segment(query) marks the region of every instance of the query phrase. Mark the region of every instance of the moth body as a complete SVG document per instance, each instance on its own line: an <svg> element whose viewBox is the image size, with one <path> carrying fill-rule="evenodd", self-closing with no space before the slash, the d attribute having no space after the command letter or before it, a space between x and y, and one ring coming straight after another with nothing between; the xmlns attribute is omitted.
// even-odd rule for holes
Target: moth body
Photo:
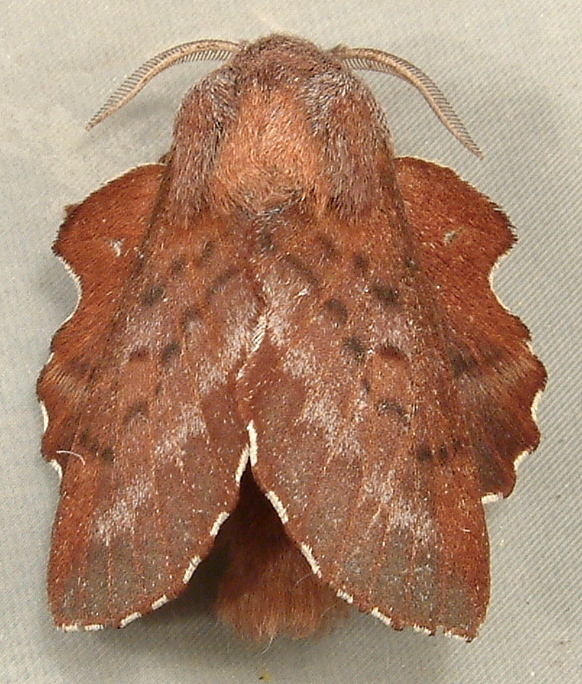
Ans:
<svg viewBox="0 0 582 684"><path fill-rule="evenodd" d="M535 448L540 437L531 413L532 400L546 380L543 367L530 350L528 330L501 306L489 286L489 270L514 241L505 215L452 171L427 161L395 157L382 110L353 69L387 70L417 85L449 129L474 152L474 144L434 84L405 60L378 51L338 47L325 52L300 39L272 36L247 45L208 40L176 47L145 63L95 118L99 120L129 100L152 76L170 63L205 56L228 60L189 91L177 115L172 145L163 162L134 169L97 191L69 212L54 248L80 278L82 295L74 316L57 332L37 389L49 415L42 453L62 469L61 496L55 521L49 567L49 600L56 624L65 629L120 627L175 598L213 548L222 548L227 559L216 602L218 614L246 637L263 641L282 634L307 636L351 604L398 629L410 626L473 639L484 617L489 595L489 553L482 498L512 492L517 455Z"/></svg>

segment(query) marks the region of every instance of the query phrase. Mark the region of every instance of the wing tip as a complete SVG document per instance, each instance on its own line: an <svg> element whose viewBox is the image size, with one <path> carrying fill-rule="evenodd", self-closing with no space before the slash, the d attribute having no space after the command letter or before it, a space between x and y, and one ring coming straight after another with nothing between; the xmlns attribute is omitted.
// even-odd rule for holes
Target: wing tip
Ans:
<svg viewBox="0 0 582 684"><path fill-rule="evenodd" d="M67 623L57 623L57 628L63 632L96 631L104 629L107 627L115 627L121 629L125 627L132 622L142 617L147 614L160 608L164 605L169 602L169 598L165 593L152 602L147 610L143 612L139 611L134 611L120 618L113 620L109 623L105 621L101 623L90 623L84 624L79 622Z"/></svg>

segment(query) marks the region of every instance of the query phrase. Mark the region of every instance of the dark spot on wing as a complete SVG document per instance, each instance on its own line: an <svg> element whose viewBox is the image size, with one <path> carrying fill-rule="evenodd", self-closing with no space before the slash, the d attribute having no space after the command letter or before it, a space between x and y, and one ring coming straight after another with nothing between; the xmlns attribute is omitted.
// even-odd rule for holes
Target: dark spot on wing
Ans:
<svg viewBox="0 0 582 684"><path fill-rule="evenodd" d="M455 349L449 353L449 359L454 376L457 377L472 372L478 367L478 363L472 354L466 349Z"/></svg>
<svg viewBox="0 0 582 684"><path fill-rule="evenodd" d="M114 452L113 447L110 446L103 448L100 453L101 458L105 461L108 462L112 462L114 459Z"/></svg>
<svg viewBox="0 0 582 684"><path fill-rule="evenodd" d="M110 326L109 332L110 338L114 337L123 332L126 323L123 316L116 316L113 320Z"/></svg>
<svg viewBox="0 0 582 684"><path fill-rule="evenodd" d="M436 450L431 449L427 444L421 444L416 451L416 455L419 461L424 462L435 462L435 459L442 466L447 460L449 456L447 446L443 444Z"/></svg>
<svg viewBox="0 0 582 684"><path fill-rule="evenodd" d="M80 434L78 439L78 443L85 451L90 452L99 456L102 456L101 450L99 445L97 441L92 437L88 428L85 428Z"/></svg>
<svg viewBox="0 0 582 684"><path fill-rule="evenodd" d="M401 361L407 361L407 356L402 350L395 346L388 343L378 346L377 352L386 362Z"/></svg>
<svg viewBox="0 0 582 684"><path fill-rule="evenodd" d="M322 248L324 256L328 259L332 259L334 260L340 258L340 252L336 247L334 243L329 237L321 233L316 235L316 239L320 244Z"/></svg>
<svg viewBox="0 0 582 684"><path fill-rule="evenodd" d="M424 462L432 461L433 453L430 447L426 444L422 444L417 447L416 454L419 461Z"/></svg>
<svg viewBox="0 0 582 684"><path fill-rule="evenodd" d="M203 246L198 256L195 260L195 265L199 267L203 267L209 264L212 259L215 249L215 244L211 241L207 241Z"/></svg>
<svg viewBox="0 0 582 684"><path fill-rule="evenodd" d="M75 356L70 360L68 365L71 372L76 375L82 377L86 375L89 371L91 367L89 363L81 356Z"/></svg>
<svg viewBox="0 0 582 684"><path fill-rule="evenodd" d="M180 344L176 341L172 341L163 348L161 352L161 361L163 365L167 365L174 357L179 356L180 352Z"/></svg>
<svg viewBox="0 0 582 684"><path fill-rule="evenodd" d="M362 363L365 359L367 350L365 346L359 338L355 336L344 338L343 344L344 350L358 363Z"/></svg>
<svg viewBox="0 0 582 684"><path fill-rule="evenodd" d="M172 260L170 270L170 274L174 276L178 276L184 272L186 267L186 260L184 256L180 256Z"/></svg>
<svg viewBox="0 0 582 684"><path fill-rule="evenodd" d="M147 347L143 346L135 349L131 351L128 359L130 363L135 362L143 362L148 361L150 357L150 353Z"/></svg>
<svg viewBox="0 0 582 684"><path fill-rule="evenodd" d="M324 309L326 313L332 320L333 324L337 327L343 326L347 322L348 316L348 311L346 305L338 299L328 299L324 304Z"/></svg>
<svg viewBox="0 0 582 684"><path fill-rule="evenodd" d="M392 399L386 398L377 402L377 410L380 415L389 416L393 416L397 418L403 423L408 424L409 422L409 416L402 404Z"/></svg>
<svg viewBox="0 0 582 684"><path fill-rule="evenodd" d="M154 305L158 302L162 300L165 294L165 289L162 285L158 284L150 284L145 287L142 293L141 303L145 306L150 307Z"/></svg>
<svg viewBox="0 0 582 684"><path fill-rule="evenodd" d="M98 457L103 457L103 452L107 452L107 449L101 449L98 441L93 438L88 428L85 428L78 437L78 443L83 449L83 451L91 453ZM71 450L75 452L76 445L74 441ZM112 453L113 451L113 447L108 447Z"/></svg>
<svg viewBox="0 0 582 684"><path fill-rule="evenodd" d="M148 402L145 400L140 400L129 406L126 412L123 419L123 424L127 426L132 421L137 418L147 419L148 415Z"/></svg>
<svg viewBox="0 0 582 684"><path fill-rule="evenodd" d="M206 296L207 300L211 299L215 295L222 290L228 283L231 280L238 274L239 270L235 268L228 268L214 279L211 284L207 290Z"/></svg>
<svg viewBox="0 0 582 684"><path fill-rule="evenodd" d="M290 254L286 254L283 258L286 263L298 274L312 286L316 286L319 284L319 280L310 267L309 267L297 256Z"/></svg>
<svg viewBox="0 0 582 684"><path fill-rule="evenodd" d="M374 296L385 306L393 306L399 302L399 294L396 289L380 281L377 281L372 284L371 290Z"/></svg>
<svg viewBox="0 0 582 684"><path fill-rule="evenodd" d="M352 256L352 261L354 268L359 275L366 275L368 271L369 265L369 260L366 256L361 253L357 253Z"/></svg>
<svg viewBox="0 0 582 684"><path fill-rule="evenodd" d="M256 238L256 245L259 252L264 254L276 251L276 249L273 238L274 235L280 227L288 226L283 214L284 206L275 206L257 215L249 215L244 210L242 219L243 223L250 222L252 227L251 229Z"/></svg>
<svg viewBox="0 0 582 684"><path fill-rule="evenodd" d="M87 376L86 381L86 386L89 387L94 380L95 377L97 373L98 368L94 365L90 370Z"/></svg>

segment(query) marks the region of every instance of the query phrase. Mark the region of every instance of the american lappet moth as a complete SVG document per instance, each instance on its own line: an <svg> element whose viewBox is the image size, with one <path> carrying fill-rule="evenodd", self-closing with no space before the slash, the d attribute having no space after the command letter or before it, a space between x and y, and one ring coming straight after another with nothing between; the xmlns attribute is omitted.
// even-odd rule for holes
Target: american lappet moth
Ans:
<svg viewBox="0 0 582 684"><path fill-rule="evenodd" d="M477 148L437 87L414 65L380 50L338 47L324 52L305 40L275 35L254 42L199 41L172 48L147 62L117 90L91 123L96 123L132 98L151 78L171 64L200 58L225 62L188 92L177 115L171 149L161 162L134 168L69 209L54 249L77 275L82 290L77 309L56 335L37 389L47 415L42 451L62 475L48 571L49 604L57 626L67 630L121 627L178 596L215 544L223 545L227 560L216 598L217 613L243 636L257 640L310 634L347 602L400 630L408 626L473 639L484 618L489 597L489 547L482 500L511 494L517 458L540 441L531 406L545 382L545 369L530 350L528 329L500 305L488 282L493 264L515 241L504 213L449 169L421 159L396 158L382 111L354 69L392 73L417 87L448 129L474 153Z"/></svg>

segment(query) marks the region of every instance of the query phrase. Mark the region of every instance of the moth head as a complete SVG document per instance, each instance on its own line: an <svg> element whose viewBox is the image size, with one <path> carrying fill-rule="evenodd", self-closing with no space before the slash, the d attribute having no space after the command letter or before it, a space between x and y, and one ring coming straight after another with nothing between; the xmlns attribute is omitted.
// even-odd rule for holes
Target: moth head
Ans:
<svg viewBox="0 0 582 684"><path fill-rule="evenodd" d="M119 86L90 120L87 125L88 130L95 126L135 97L152 78L172 65L190 61L203 60L225 61L244 51L248 54L273 53L279 54L283 51L287 51L291 58L300 45L303 53L321 53L316 46L304 40L286 36L274 35L259 40L254 43L213 40L199 40L178 45L162 52L148 60ZM341 45L329 50L326 54L340 60L350 68L358 70L371 70L390 74L402 79L417 88L444 125L465 147L478 156L482 156L480 151L450 104L438 87L425 73L409 62L395 55L379 50L367 48L351 48Z"/></svg>
<svg viewBox="0 0 582 684"><path fill-rule="evenodd" d="M251 43L207 40L178 45L148 60L118 88L87 125L92 127L132 99L153 77L173 64L202 59L227 61L225 65L202 80L186 96L176 122L173 147L167 159L170 167L167 197L173 212L183 216L194 215L211 201L215 208L231 211L234 205L258 213L289 202L307 202L316 214L330 210L345 216L361 216L379 204L386 178L391 177L392 142L382 112L366 85L354 76L352 69L367 69L390 73L416 86L445 125L470 151L481 154L440 90L424 73L405 60L378 50L340 46L324 52L308 41L276 34Z"/></svg>

